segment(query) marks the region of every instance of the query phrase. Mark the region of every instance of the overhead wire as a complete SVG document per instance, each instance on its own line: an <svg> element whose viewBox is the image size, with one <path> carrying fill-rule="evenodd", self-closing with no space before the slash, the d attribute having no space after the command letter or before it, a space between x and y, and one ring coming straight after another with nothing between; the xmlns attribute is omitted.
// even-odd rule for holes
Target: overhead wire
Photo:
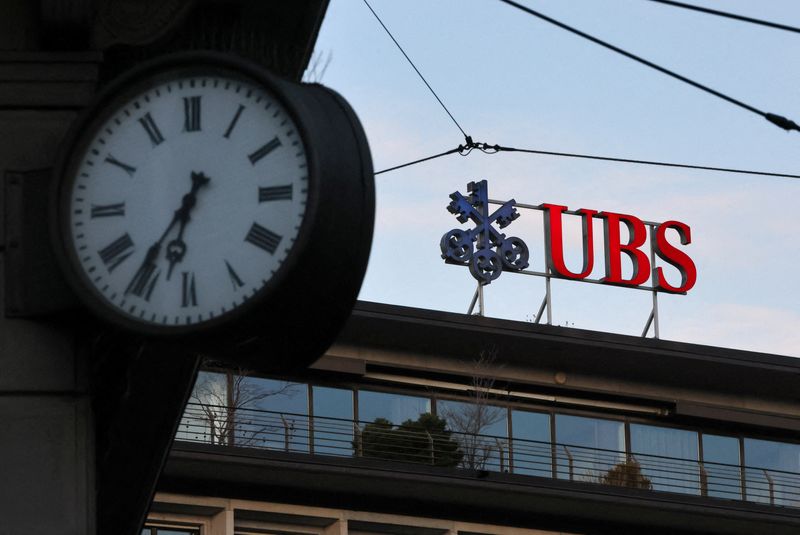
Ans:
<svg viewBox="0 0 800 535"><path fill-rule="evenodd" d="M732 13L703 7L672 0L648 0L650 1L671 6L723 17L745 22L796 33L800 33L800 28L754 18L744 16Z"/></svg>
<svg viewBox="0 0 800 535"><path fill-rule="evenodd" d="M698 170L783 178L800 179L800 175L793 174L669 162L572 153L510 147L479 142L475 142L464 130L372 7L367 0L363 0L370 11L456 126L465 138L465 143L452 149L375 172L375 176L404 168L456 153L466 156L476 149L488 154L494 154L500 152L512 152L633 164ZM643 64L732 103L754 113L761 115L774 124L787 130L795 129L800 131L800 127L792 121L778 115L767 113L680 75L633 54L524 6L512 0L499 0L505 3L571 32ZM669 0L651 0L667 4L682 4Z"/></svg>
<svg viewBox="0 0 800 535"><path fill-rule="evenodd" d="M474 150L478 150L487 154L495 154L501 152L515 152L539 155L593 160L620 163L675 168L680 168L696 170L783 178L800 179L800 175L774 172L702 165L616 157L565 152L549 151L525 148L520 148L498 145L491 145L479 142L468 145L460 145L455 148L429 157L423 158L382 170L375 173L377 175L417 164L447 155L457 153L463 156L467 156Z"/></svg>
<svg viewBox="0 0 800 535"><path fill-rule="evenodd" d="M498 0L501 2L579 36L594 43L676 79L728 102L763 117L771 123L787 131L792 130L800 131L800 125L785 117L772 113L763 111L755 107L686 77L600 39L559 21L512 0Z"/></svg>
<svg viewBox="0 0 800 535"><path fill-rule="evenodd" d="M425 78L393 35L372 7L367 0L363 0L376 19L412 67L431 93L459 130L469 144L471 141L470 136L466 134L465 130L461 126L447 107Z"/></svg>
<svg viewBox="0 0 800 535"><path fill-rule="evenodd" d="M460 146L453 149L431 156L423 158L399 165L382 170L374 173L375 176L392 171L420 163L438 158L447 155L459 152L462 146Z"/></svg>

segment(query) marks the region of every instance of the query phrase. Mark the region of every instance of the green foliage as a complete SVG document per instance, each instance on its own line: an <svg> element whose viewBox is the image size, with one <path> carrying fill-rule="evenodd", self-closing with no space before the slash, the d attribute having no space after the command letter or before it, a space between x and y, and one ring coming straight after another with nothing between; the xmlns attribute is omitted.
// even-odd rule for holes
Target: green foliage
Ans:
<svg viewBox="0 0 800 535"><path fill-rule="evenodd" d="M429 413L424 413L416 420L408 419L396 427L388 419L378 418L372 423L366 425L353 442L355 455L365 457L450 467L457 466L463 456L458 443L451 438L451 432L445 429L446 421Z"/></svg>
<svg viewBox="0 0 800 535"><path fill-rule="evenodd" d="M642 473L640 464L634 459L629 459L616 465L601 477L601 483L608 485L651 490L652 486L651 480Z"/></svg>

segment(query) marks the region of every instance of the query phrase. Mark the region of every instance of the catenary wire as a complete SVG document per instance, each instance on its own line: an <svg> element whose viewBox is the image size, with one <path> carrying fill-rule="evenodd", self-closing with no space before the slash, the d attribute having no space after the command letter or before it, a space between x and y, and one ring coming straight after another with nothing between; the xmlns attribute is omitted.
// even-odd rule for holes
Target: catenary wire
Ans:
<svg viewBox="0 0 800 535"><path fill-rule="evenodd" d="M763 117L773 124L785 130L795 130L800 131L800 125L782 116L764 111L697 82L668 69L586 33L552 18L512 0L499 0L499 1L554 25L626 57L667 75L737 106Z"/></svg>
<svg viewBox="0 0 800 535"><path fill-rule="evenodd" d="M585 159L642 165L668 167L731 173L784 178L800 179L800 175L762 171L740 169L689 164L669 162L644 160L582 154L548 151L533 149L524 149L495 145L487 147L498 152L517 152L551 156Z"/></svg>
<svg viewBox="0 0 800 535"><path fill-rule="evenodd" d="M367 0L363 0L365 4L400 51L441 106L469 143L469 137L450 111L419 70L387 27L372 7Z"/></svg>
<svg viewBox="0 0 800 535"><path fill-rule="evenodd" d="M474 149L490 154L501 152L515 152L548 156L572 158L651 166L689 169L696 170L783 178L800 179L800 175L794 174L732 168L659 161L573 153L511 147L481 143L475 143L466 146L462 145L455 148L441 153L388 168L374 173L376 176L385 173L414 165L440 157L456 153L466 156Z"/></svg>
<svg viewBox="0 0 800 535"><path fill-rule="evenodd" d="M420 163L458 152L462 149L462 145L453 149L431 156L423 158L399 165L382 170L374 173L375 176L385 173Z"/></svg>
<svg viewBox="0 0 800 535"><path fill-rule="evenodd" d="M703 7L685 3L671 0L648 0L650 1L681 8L723 17L773 28L798 33L800 33L800 28L749 17L723 11Z"/></svg>

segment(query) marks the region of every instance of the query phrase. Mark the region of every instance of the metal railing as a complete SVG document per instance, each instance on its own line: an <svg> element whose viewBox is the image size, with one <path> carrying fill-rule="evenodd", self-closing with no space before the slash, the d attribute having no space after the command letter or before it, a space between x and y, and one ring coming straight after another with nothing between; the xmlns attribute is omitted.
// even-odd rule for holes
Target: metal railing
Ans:
<svg viewBox="0 0 800 535"><path fill-rule="evenodd" d="M800 507L800 473L619 451L462 432L419 425L407 426L287 413L189 403L180 424L175 440L328 456L373 458L391 461L500 472L718 498L756 502L777 506Z"/></svg>

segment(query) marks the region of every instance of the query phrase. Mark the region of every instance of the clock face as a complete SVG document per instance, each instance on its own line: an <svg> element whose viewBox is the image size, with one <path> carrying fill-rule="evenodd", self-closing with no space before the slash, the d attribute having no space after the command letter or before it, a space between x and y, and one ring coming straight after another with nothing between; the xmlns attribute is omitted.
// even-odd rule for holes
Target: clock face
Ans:
<svg viewBox="0 0 800 535"><path fill-rule="evenodd" d="M157 75L114 99L77 144L60 196L64 240L75 271L109 313L166 332L213 322L245 305L269 284L291 253L304 220L308 198L308 162L301 134L286 107L263 86L233 73L185 69Z"/></svg>

